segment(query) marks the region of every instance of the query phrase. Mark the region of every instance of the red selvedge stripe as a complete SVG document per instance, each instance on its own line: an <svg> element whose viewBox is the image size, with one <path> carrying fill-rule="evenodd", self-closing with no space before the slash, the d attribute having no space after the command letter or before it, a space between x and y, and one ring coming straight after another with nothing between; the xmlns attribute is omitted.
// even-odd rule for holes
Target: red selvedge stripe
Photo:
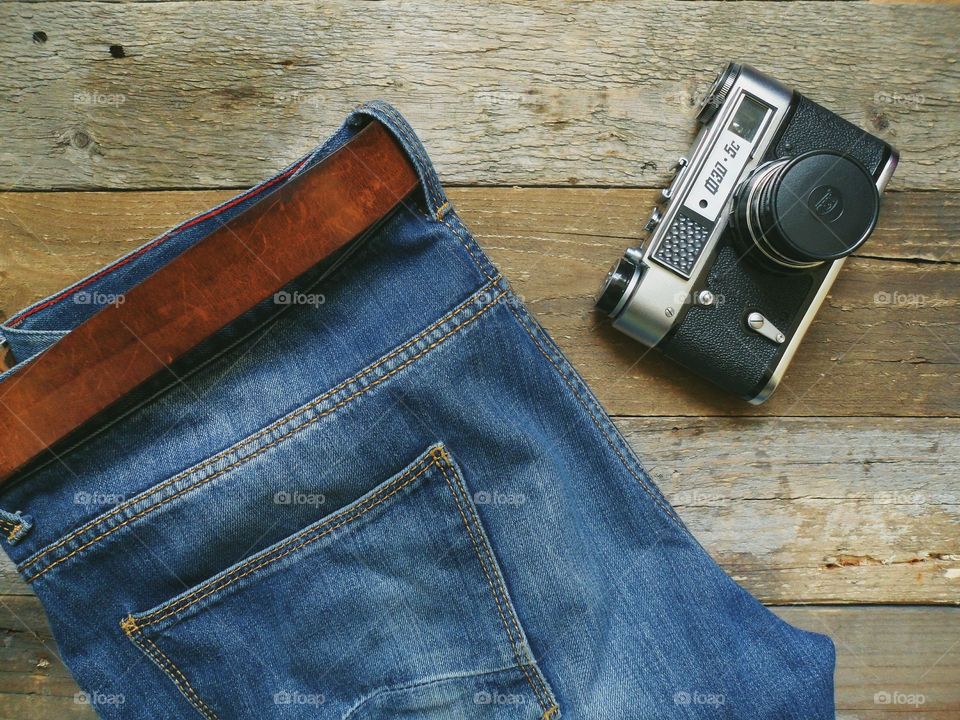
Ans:
<svg viewBox="0 0 960 720"><path fill-rule="evenodd" d="M171 230L124 258L104 268L74 287L65 290L17 316L6 323L8 327L14 327L30 316L62 300L112 272L122 267L173 236L236 205L265 190L299 170L306 161L305 159L260 187L252 189L221 206L202 214Z"/></svg>

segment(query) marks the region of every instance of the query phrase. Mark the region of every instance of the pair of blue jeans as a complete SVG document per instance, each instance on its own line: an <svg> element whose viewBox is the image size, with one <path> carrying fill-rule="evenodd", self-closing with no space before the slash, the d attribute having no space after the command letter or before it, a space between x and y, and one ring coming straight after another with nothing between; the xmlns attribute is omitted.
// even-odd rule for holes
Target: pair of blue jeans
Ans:
<svg viewBox="0 0 960 720"><path fill-rule="evenodd" d="M407 123L386 103L359 107L329 141L270 180L166 233L112 265L14 316L0 328L18 361L11 373L78 323L237 213L339 147L373 118L394 132L419 172L421 188L335 267L288 289L258 321L227 329L217 351L194 362L167 385L0 491L5 548L44 605L64 660L101 717L124 720L285 718L501 720L643 718L832 719L834 650L829 639L784 624L724 574L686 529L584 382L475 242L450 204L419 141Z"/></svg>

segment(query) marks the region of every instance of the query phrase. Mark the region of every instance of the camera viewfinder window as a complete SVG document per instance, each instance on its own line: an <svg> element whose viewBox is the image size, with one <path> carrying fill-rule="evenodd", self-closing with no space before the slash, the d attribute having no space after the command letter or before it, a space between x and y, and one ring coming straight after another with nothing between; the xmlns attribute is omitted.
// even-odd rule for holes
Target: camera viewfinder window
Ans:
<svg viewBox="0 0 960 720"><path fill-rule="evenodd" d="M732 132L748 142L752 142L766 115L767 107L745 96L735 114L728 128Z"/></svg>

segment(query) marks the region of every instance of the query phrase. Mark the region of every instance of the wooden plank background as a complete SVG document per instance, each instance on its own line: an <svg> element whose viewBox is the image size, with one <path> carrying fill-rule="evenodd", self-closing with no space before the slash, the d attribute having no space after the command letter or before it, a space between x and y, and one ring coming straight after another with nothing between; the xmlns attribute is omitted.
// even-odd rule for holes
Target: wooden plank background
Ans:
<svg viewBox="0 0 960 720"><path fill-rule="evenodd" d="M695 534L732 576L792 622L832 635L838 646L837 698L840 718L960 718L960 301L960 142L960 8L951 3L478 2L434 1L236 3L192 1L181 3L6 3L0 6L0 131L0 312L2 316L76 279L191 214L264 177L322 140L356 102L380 96L398 105L421 134L460 214L592 386ZM593 312L590 298L611 260L636 239L675 158L690 147L695 106L721 61L747 60L899 147L903 159L884 202L880 229L846 266L776 396L758 409L731 399L614 332ZM0 719L92 718L57 655L39 604L5 560L0 569ZM916 707L883 701L908 694L924 698Z"/></svg>

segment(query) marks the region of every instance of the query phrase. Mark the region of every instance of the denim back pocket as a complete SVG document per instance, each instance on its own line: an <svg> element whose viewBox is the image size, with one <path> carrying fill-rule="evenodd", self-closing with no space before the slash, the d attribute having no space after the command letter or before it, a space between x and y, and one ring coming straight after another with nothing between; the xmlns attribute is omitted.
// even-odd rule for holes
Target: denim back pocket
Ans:
<svg viewBox="0 0 960 720"><path fill-rule="evenodd" d="M435 445L399 473L345 507L153 609L127 616L120 624L125 633L169 678L186 700L207 720L251 718L481 718L526 719L559 717L554 696L533 659L490 544L460 472L443 446Z"/></svg>

